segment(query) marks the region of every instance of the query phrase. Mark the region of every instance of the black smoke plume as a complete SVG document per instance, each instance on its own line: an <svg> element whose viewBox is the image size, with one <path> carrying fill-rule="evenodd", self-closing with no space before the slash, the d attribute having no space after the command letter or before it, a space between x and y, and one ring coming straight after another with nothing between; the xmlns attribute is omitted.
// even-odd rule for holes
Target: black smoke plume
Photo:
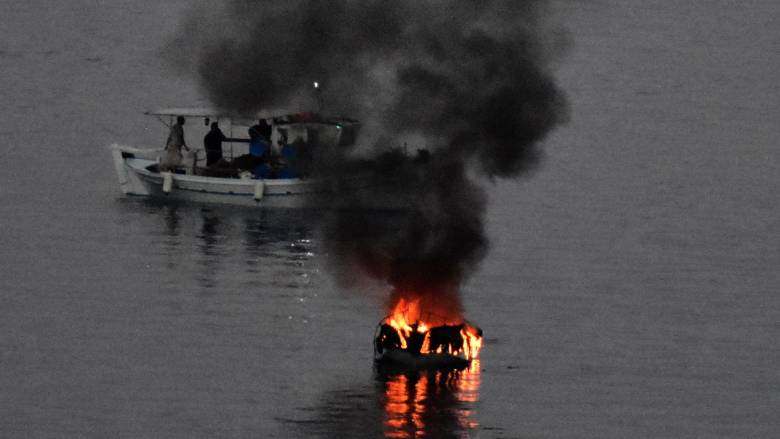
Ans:
<svg viewBox="0 0 780 439"><path fill-rule="evenodd" d="M321 151L316 174L340 178L350 173L370 173L374 180L370 190L351 195L348 180L342 178L333 202L343 208L326 215L325 236L345 279L353 278L356 271L393 284L397 292L411 290L436 295L453 293L485 254L487 243L483 228L486 195L477 182L519 176L533 169L540 161L539 142L567 116L567 104L548 67L553 58L546 25L547 9L545 1L491 0L434 1L412 0L320 0L265 1L235 0L222 7L193 11L167 52L182 68L196 71L212 103L221 108L239 113L293 105L314 107L312 84L316 81L323 85L321 97L326 113L346 115L362 120L363 128L357 149ZM379 207L403 207L402 211L375 210Z"/></svg>

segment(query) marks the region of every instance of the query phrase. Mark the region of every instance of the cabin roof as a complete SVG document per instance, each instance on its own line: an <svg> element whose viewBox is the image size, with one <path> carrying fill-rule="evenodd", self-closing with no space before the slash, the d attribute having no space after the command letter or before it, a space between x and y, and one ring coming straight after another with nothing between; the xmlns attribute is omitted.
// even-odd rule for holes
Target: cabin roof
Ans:
<svg viewBox="0 0 780 439"><path fill-rule="evenodd" d="M257 119L267 119L284 116L284 115L296 113L297 112L281 109L275 109L261 110L253 113L243 114L238 114L231 112L214 108L204 107L172 107L170 108L162 108L145 112L146 115L159 116L172 116L195 117L227 117Z"/></svg>
<svg viewBox="0 0 780 439"><path fill-rule="evenodd" d="M236 114L222 110L218 110L214 108L202 107L173 107L171 108L163 108L145 112L144 114L152 116L173 116L194 117L227 118L242 120L274 119L276 124L295 123L313 123L336 124L356 124L358 121L344 117L327 117L311 111L293 111L281 109L275 109L261 110L251 114Z"/></svg>

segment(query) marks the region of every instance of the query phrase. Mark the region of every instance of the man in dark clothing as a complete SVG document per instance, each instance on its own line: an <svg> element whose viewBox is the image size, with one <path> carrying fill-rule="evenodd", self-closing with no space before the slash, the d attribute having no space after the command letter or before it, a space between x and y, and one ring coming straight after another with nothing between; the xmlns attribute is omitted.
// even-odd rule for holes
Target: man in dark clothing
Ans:
<svg viewBox="0 0 780 439"><path fill-rule="evenodd" d="M272 133L272 126L264 119L259 119L258 123L249 128L249 132L250 138L254 138L259 135L264 137L266 141L270 142Z"/></svg>
<svg viewBox="0 0 780 439"><path fill-rule="evenodd" d="M213 166L223 159L222 152L222 142L225 141L232 140L225 136L218 126L218 122L211 122L211 129L205 136L203 141L205 150L206 150L207 159L206 166Z"/></svg>

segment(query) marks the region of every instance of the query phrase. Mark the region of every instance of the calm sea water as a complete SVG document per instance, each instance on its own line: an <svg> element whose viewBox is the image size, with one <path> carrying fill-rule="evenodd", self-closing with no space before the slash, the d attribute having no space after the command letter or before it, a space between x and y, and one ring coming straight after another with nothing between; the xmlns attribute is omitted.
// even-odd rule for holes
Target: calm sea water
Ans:
<svg viewBox="0 0 780 439"><path fill-rule="evenodd" d="M463 291L468 317L483 327L487 342L480 362L461 374L385 375L372 369L371 336L382 313L381 296L340 290L328 273L329 258L307 213L159 204L121 198L105 145L116 142L157 146L167 134L162 126L141 116L144 110L160 106L205 104L195 83L165 70L158 50L192 2L131 0L107 4L34 0L0 2L0 341L0 437L413 437L551 438L770 437L780 436L780 296L779 120L780 10L775 1L562 1L552 4L553 18L567 29L571 48L558 64L558 75L573 104L571 122L548 139L546 164L530 179L493 184L488 216L492 250Z"/></svg>

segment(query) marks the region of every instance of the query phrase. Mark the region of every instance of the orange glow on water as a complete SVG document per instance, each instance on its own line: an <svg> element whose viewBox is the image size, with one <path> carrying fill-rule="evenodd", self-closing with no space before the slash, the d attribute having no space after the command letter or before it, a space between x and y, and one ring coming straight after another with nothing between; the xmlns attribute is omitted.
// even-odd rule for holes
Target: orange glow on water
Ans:
<svg viewBox="0 0 780 439"><path fill-rule="evenodd" d="M398 438L436 437L446 432L454 433L458 438L463 433L479 427L472 404L479 400L480 371L479 360L474 360L469 368L459 371L431 371L420 373L411 373L388 376L385 382L384 403L385 418L384 423L385 437Z"/></svg>

